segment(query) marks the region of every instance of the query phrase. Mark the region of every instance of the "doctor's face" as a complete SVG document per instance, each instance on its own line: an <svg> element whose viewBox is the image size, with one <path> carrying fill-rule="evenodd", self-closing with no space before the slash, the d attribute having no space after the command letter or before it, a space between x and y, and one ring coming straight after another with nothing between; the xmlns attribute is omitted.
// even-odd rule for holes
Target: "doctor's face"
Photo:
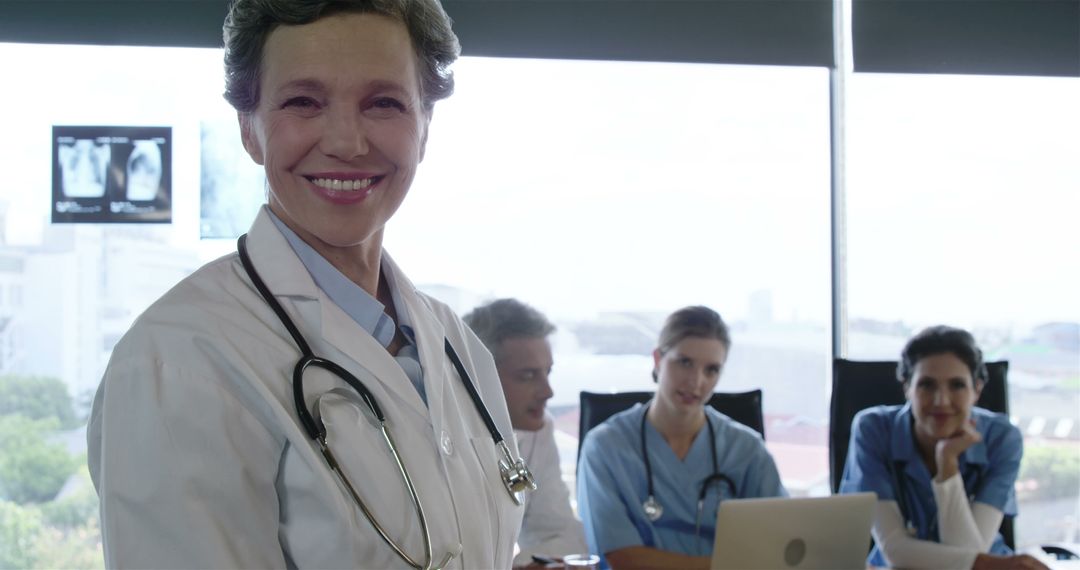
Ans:
<svg viewBox="0 0 1080 570"><path fill-rule="evenodd" d="M340 13L300 26L278 26L267 38L262 59L259 104L252 113L239 115L243 142L254 161L264 166L268 182L270 209L296 233L325 256L328 249L355 246L377 236L404 199L424 151L429 116L422 109L417 62L407 30L400 21L374 14Z"/></svg>
<svg viewBox="0 0 1080 570"><path fill-rule="evenodd" d="M916 439L925 443L935 442L958 434L967 420L981 392L981 385L976 385L971 371L962 360L949 351L924 357L916 363L911 379L904 385L906 396L910 404L915 423L914 430Z"/></svg>
<svg viewBox="0 0 1080 570"><path fill-rule="evenodd" d="M505 397L513 429L532 431L541 430L547 400L553 396L549 378L553 363L552 351L546 337L517 337L503 340L499 347L496 364Z"/></svg>
<svg viewBox="0 0 1080 570"><path fill-rule="evenodd" d="M698 413L708 401L719 380L727 355L727 350L721 341L714 338L686 337L664 353L654 349L654 363L657 374L658 387L655 398L656 404L669 411L684 415Z"/></svg>

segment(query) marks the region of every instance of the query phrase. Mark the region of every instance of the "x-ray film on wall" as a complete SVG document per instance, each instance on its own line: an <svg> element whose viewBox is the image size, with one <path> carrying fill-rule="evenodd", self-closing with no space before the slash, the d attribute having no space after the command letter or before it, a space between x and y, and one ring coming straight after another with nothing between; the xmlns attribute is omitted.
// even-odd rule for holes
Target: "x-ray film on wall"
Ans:
<svg viewBox="0 0 1080 570"><path fill-rule="evenodd" d="M172 178L171 127L73 126L53 126L52 223L171 223L171 182Z"/></svg>
<svg viewBox="0 0 1080 570"><path fill-rule="evenodd" d="M266 199L265 176L262 167L254 163L244 150L236 118L234 114L223 119L205 120L201 123L201 194L200 237L204 239L234 239L248 230Z"/></svg>

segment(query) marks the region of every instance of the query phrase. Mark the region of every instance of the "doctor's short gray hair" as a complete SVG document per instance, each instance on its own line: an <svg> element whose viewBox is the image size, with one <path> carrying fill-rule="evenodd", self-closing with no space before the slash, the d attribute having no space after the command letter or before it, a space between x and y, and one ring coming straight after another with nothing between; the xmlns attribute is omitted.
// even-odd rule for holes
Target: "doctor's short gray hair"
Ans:
<svg viewBox="0 0 1080 570"><path fill-rule="evenodd" d="M304 25L333 14L348 12L379 14L403 22L407 29L419 63L421 99L426 112L431 113L435 102L451 95L454 89L454 77L449 67L460 55L460 45L451 27L451 22L438 0L233 0L223 25L224 57L226 81L225 98L239 113L250 113L258 106L260 96L259 87L264 46L268 36L278 25Z"/></svg>
<svg viewBox="0 0 1080 570"><path fill-rule="evenodd" d="M464 322L474 331L498 362L502 342L511 338L543 338L555 331L556 327L541 313L532 307L513 298L497 299L485 305L477 307L463 317Z"/></svg>

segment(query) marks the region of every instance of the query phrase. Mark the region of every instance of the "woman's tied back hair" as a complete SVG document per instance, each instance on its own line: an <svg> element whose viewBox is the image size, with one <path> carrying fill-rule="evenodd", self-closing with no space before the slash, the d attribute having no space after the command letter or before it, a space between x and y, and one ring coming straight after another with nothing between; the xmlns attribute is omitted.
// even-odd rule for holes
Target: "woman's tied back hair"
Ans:
<svg viewBox="0 0 1080 570"><path fill-rule="evenodd" d="M726 351L730 350L731 344L730 332L726 324L717 312L707 307L698 305L685 307L676 311L668 316L660 332L657 348L661 354L665 354L684 339L690 337L720 340ZM654 381L659 380L655 368L652 373Z"/></svg>
<svg viewBox="0 0 1080 570"><path fill-rule="evenodd" d="M916 365L924 358L938 354L949 353L953 354L967 366L972 375L976 387L988 380L988 373L983 359L983 355L972 334L965 330L945 325L936 325L924 329L909 340L903 348L897 368L897 379L905 385L912 379Z"/></svg>
<svg viewBox="0 0 1080 570"><path fill-rule="evenodd" d="M454 91L454 79L450 66L460 54L458 39L451 28L451 22L438 0L233 0L223 25L225 75L226 79L225 99L240 113L251 113L258 106L262 54L267 37L279 25L303 25L340 12L371 13L386 16L405 23L419 64L421 99L425 112L430 114L436 101L449 97Z"/></svg>

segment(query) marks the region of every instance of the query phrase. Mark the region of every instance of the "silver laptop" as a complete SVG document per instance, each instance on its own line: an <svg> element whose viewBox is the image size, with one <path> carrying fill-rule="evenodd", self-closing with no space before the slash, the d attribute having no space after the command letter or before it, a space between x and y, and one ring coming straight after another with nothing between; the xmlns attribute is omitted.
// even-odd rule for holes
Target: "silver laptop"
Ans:
<svg viewBox="0 0 1080 570"><path fill-rule="evenodd" d="M871 527L876 500L875 493L859 493L816 498L735 499L723 502L718 513L711 566L712 570L799 569L865 569L871 538Z"/></svg>

